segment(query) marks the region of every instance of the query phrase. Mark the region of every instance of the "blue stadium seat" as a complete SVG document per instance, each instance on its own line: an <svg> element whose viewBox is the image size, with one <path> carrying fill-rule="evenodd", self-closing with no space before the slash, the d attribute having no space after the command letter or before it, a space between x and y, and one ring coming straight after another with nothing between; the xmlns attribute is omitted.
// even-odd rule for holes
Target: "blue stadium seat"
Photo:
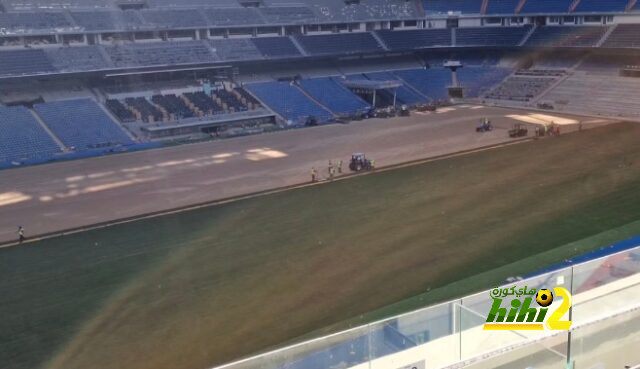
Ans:
<svg viewBox="0 0 640 369"><path fill-rule="evenodd" d="M67 147L72 147L78 151L97 148L133 144L133 142L96 102L90 99L74 99L37 104L33 107L43 121Z"/></svg>
<svg viewBox="0 0 640 369"><path fill-rule="evenodd" d="M458 12L464 14L480 14L482 4L482 0L423 0L424 9L426 14L437 14L448 13L449 11Z"/></svg>
<svg viewBox="0 0 640 369"><path fill-rule="evenodd" d="M488 0L487 14L514 14L520 0Z"/></svg>
<svg viewBox="0 0 640 369"><path fill-rule="evenodd" d="M593 12L624 12L629 0L581 0L575 10L575 12L582 12L586 13Z"/></svg>
<svg viewBox="0 0 640 369"><path fill-rule="evenodd" d="M227 26L250 25L264 24L265 22L259 13L257 9L251 8L216 8L214 9L207 9L203 10L203 13L211 24L217 26Z"/></svg>
<svg viewBox="0 0 640 369"><path fill-rule="evenodd" d="M251 40L263 56L267 58L281 58L301 56L301 55L298 49L288 37L258 37Z"/></svg>
<svg viewBox="0 0 640 369"><path fill-rule="evenodd" d="M545 26L543 27L538 27L525 44L527 46L544 46L549 47L553 46L572 47L594 47L607 31L607 27L597 26Z"/></svg>
<svg viewBox="0 0 640 369"><path fill-rule="evenodd" d="M142 43L117 45L104 47L116 67L128 67L162 65L170 65L191 64L212 62L217 59L217 55L213 55L203 41L168 41L164 42Z"/></svg>
<svg viewBox="0 0 640 369"><path fill-rule="evenodd" d="M368 104L341 84L330 77L325 77L321 78L305 79L300 81L300 87L304 90L317 101L319 102L336 114L353 114L366 111L371 107Z"/></svg>
<svg viewBox="0 0 640 369"><path fill-rule="evenodd" d="M451 73L448 69L440 68L430 68L428 69L414 69L393 71L395 72L393 73L406 83L422 93L424 95L434 100L444 99L448 97L447 87L451 85Z"/></svg>
<svg viewBox="0 0 640 369"><path fill-rule="evenodd" d="M523 27L482 27L460 28L456 29L456 46L516 46L520 43L531 28L531 26L525 26Z"/></svg>
<svg viewBox="0 0 640 369"><path fill-rule="evenodd" d="M209 42L214 49L221 60L235 61L236 60L257 60L264 59L263 55L256 46L250 39L219 39L214 40L209 40Z"/></svg>
<svg viewBox="0 0 640 369"><path fill-rule="evenodd" d="M537 13L567 13L571 4L574 0L527 0L520 13L528 14Z"/></svg>
<svg viewBox="0 0 640 369"><path fill-rule="evenodd" d="M498 84L508 76L512 72L509 68L491 67L477 67L464 67L458 70L458 78L460 85L464 88L464 97L477 97L490 90L494 86Z"/></svg>
<svg viewBox="0 0 640 369"><path fill-rule="evenodd" d="M208 22L199 10L193 9L150 9L146 10L140 11L145 27L150 27L162 29L193 27L206 27Z"/></svg>
<svg viewBox="0 0 640 369"><path fill-rule="evenodd" d="M320 122L329 122L332 118L331 113L314 102L305 95L295 86L288 82L265 82L246 85L245 88L256 96L269 107L285 119L290 120L296 123L303 123L308 117L313 116Z"/></svg>
<svg viewBox="0 0 640 369"><path fill-rule="evenodd" d="M72 47L64 47L52 49L46 49L45 51L55 68L59 71L67 72L74 71L81 71L99 70L109 68L110 64L103 56L97 46L74 46Z"/></svg>
<svg viewBox="0 0 640 369"><path fill-rule="evenodd" d="M29 50L18 50L4 51L0 52L0 75L11 76L28 75L54 72L56 70L46 56L45 52L40 49L31 49Z"/></svg>
<svg viewBox="0 0 640 369"><path fill-rule="evenodd" d="M39 123L29 110L22 106L14 107L0 107L0 162L20 161L31 159L47 159L52 157L56 153L62 152L53 139Z"/></svg>
<svg viewBox="0 0 640 369"><path fill-rule="evenodd" d="M383 51L382 47L374 37L369 33L353 33L306 36L295 36L305 50L311 55L349 54L368 52Z"/></svg>
<svg viewBox="0 0 640 369"><path fill-rule="evenodd" d="M130 10L124 11L79 11L70 13L75 23L86 31L102 31L125 30L132 30L137 29L142 26L142 22L138 17L136 11Z"/></svg>
<svg viewBox="0 0 640 369"><path fill-rule="evenodd" d="M447 29L422 29L420 30L408 30L402 31L384 30L376 31L376 32L390 50L410 50L420 48L439 46L451 46L451 30Z"/></svg>
<svg viewBox="0 0 640 369"><path fill-rule="evenodd" d="M428 99L415 91L409 87L403 85L396 89L396 98L399 103L402 104L412 105L427 102ZM398 78L390 72L386 71L384 72L380 72L366 73L365 76L371 80L386 81L398 81L403 82ZM394 94L391 90L389 94Z"/></svg>
<svg viewBox="0 0 640 369"><path fill-rule="evenodd" d="M27 33L32 32L35 30L51 30L68 28L72 28L72 23L66 18L64 13L60 12L37 12L0 13L0 29L4 29L9 31L13 31L19 33Z"/></svg>

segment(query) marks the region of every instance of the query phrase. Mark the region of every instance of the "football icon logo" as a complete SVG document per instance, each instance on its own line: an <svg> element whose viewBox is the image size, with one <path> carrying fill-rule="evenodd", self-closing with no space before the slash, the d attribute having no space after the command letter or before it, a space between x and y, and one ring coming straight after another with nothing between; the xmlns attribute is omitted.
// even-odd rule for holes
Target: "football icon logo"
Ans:
<svg viewBox="0 0 640 369"><path fill-rule="evenodd" d="M553 299L553 294L550 290L546 289L540 289L536 294L536 302L542 307L546 307L550 305L552 303Z"/></svg>

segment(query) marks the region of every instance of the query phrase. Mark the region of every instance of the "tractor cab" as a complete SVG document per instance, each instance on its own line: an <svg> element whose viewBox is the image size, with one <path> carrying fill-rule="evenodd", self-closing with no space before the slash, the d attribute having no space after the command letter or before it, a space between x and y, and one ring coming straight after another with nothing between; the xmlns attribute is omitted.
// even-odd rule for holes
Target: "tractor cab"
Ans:
<svg viewBox="0 0 640 369"><path fill-rule="evenodd" d="M480 123L476 128L476 132L488 132L493 130L493 127L491 121L487 118L483 118Z"/></svg>
<svg viewBox="0 0 640 369"><path fill-rule="evenodd" d="M367 159L364 153L353 153L349 165L350 170L355 172L372 170L373 166L371 160Z"/></svg>

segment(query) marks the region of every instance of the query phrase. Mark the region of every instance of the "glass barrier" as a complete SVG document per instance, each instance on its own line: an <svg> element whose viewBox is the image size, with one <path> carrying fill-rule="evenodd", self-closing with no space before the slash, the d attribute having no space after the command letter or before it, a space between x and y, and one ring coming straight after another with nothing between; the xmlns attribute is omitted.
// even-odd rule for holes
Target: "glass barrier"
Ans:
<svg viewBox="0 0 640 369"><path fill-rule="evenodd" d="M573 305L563 320L570 316L573 322L571 334L567 331L529 330L482 330L494 300L490 290L342 332L281 349L245 360L219 367L221 369L384 369L433 369L451 367L485 368L518 367L553 368L564 367L568 357L575 362L575 368L590 367L601 361L605 367L621 367L640 363L640 297L640 246L632 249L502 286L500 290L516 287L517 291L558 287L563 287L572 292ZM523 305L535 301L535 293L501 296L501 307L509 307L513 298L519 298ZM560 297L556 296L553 303L562 302Z"/></svg>

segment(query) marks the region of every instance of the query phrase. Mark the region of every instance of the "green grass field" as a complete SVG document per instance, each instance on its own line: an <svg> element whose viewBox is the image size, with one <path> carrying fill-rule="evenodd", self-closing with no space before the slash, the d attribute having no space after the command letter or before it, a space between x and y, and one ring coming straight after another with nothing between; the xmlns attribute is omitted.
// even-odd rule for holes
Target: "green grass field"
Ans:
<svg viewBox="0 0 640 369"><path fill-rule="evenodd" d="M640 144L640 125L625 123L433 162L186 212L98 229L0 251L0 367L10 369L44 368L201 369L278 345L311 332L326 332L492 286L510 275L522 274L612 241L640 233Z"/></svg>

